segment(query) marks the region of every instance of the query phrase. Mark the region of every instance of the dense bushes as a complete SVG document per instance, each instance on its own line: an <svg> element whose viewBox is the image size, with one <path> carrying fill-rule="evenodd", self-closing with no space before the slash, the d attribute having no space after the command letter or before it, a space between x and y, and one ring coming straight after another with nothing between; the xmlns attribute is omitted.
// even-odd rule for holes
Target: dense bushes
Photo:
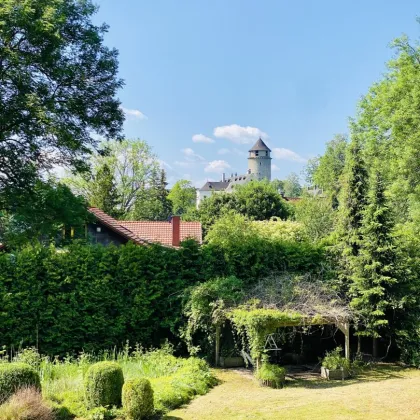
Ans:
<svg viewBox="0 0 420 420"><path fill-rule="evenodd" d="M22 363L14 363L10 364L4 363L0 363L0 404L6 400L16 391L22 388L29 387L40 390L40 379L38 373L29 365Z"/></svg>
<svg viewBox="0 0 420 420"><path fill-rule="evenodd" d="M85 392L87 407L91 408L103 406L121 406L122 390L124 379L122 368L116 363L112 362L100 362L91 366L86 373L85 382Z"/></svg>
<svg viewBox="0 0 420 420"><path fill-rule="evenodd" d="M144 378L139 378L125 382L122 391L122 403L128 419L133 420L141 420L149 416L153 413L154 408L153 395L153 391L149 380Z"/></svg>
<svg viewBox="0 0 420 420"><path fill-rule="evenodd" d="M133 343L138 342L147 347L160 345L165 338L174 341L183 322L182 303L186 291L195 284L218 276L235 275L249 282L262 277L270 272L286 268L308 270L316 268L323 259L322 249L303 243L279 243L272 245L267 242L233 245L210 244L201 248L192 241L187 241L180 250L154 246L145 247L129 245L119 247L87 246L76 244L63 251L43 247L27 248L13 255L0 253L0 343L9 346L29 346L37 343L41 353L62 355L82 351L93 352L122 345L127 340Z"/></svg>
<svg viewBox="0 0 420 420"><path fill-rule="evenodd" d="M260 382L263 385L269 386L273 388L282 388L285 381L285 373L286 373L285 369L277 365L267 363L263 363L261 367L256 371L255 376Z"/></svg>

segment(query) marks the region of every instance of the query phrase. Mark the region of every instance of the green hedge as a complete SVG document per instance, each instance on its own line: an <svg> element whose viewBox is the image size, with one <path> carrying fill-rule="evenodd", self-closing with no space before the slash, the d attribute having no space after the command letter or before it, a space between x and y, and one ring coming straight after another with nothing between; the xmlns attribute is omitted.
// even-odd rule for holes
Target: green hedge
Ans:
<svg viewBox="0 0 420 420"><path fill-rule="evenodd" d="M122 392L122 402L124 410L129 420L141 420L152 415L154 410L154 406L153 391L149 380L144 378L139 378L130 380L125 383L124 384Z"/></svg>
<svg viewBox="0 0 420 420"><path fill-rule="evenodd" d="M0 404L6 400L19 389L25 387L33 387L39 390L41 389L39 374L29 365L24 363L0 363Z"/></svg>
<svg viewBox="0 0 420 420"><path fill-rule="evenodd" d="M42 247L27 248L12 255L0 252L0 344L8 346L31 346L36 343L43 354L60 355L82 351L93 352L122 345L128 340L132 343L141 343L144 347L159 346L164 339L174 342L184 321L182 314L182 304L186 291L195 284L216 277L235 275L249 282L255 281L273 271L287 269L308 271L315 269L324 258L321 249L305 244L277 244L273 247L263 241L259 247L248 247L243 243L240 249L218 247L207 245L200 248L194 241L186 241L179 251L154 245L148 247L129 245L118 247L88 246L75 243L65 251Z"/></svg>
<svg viewBox="0 0 420 420"><path fill-rule="evenodd" d="M98 362L90 367L86 373L84 380L86 403L88 408L101 407L99 406L110 407L114 406L118 407L121 406L122 392L124 381L123 373L121 368L116 362Z"/></svg>

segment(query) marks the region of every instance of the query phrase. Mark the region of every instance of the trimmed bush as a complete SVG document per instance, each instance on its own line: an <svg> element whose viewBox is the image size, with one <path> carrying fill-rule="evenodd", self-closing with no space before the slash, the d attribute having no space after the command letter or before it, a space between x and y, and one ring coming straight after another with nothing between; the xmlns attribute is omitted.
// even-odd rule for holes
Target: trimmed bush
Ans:
<svg viewBox="0 0 420 420"><path fill-rule="evenodd" d="M285 369L277 365L267 363L263 363L261 367L256 371L255 376L259 381L263 385L268 386L274 388L282 388L285 381L285 373L286 373Z"/></svg>
<svg viewBox="0 0 420 420"><path fill-rule="evenodd" d="M6 400L13 394L20 389L26 387L31 387L37 390L41 389L39 374L30 366L24 363L0 363L0 404Z"/></svg>
<svg viewBox="0 0 420 420"><path fill-rule="evenodd" d="M120 406L121 404L122 389L124 382L123 372L120 366L114 362L100 362L91 366L86 373L84 382L85 388L85 395L88 409L89 408L104 406Z"/></svg>
<svg viewBox="0 0 420 420"><path fill-rule="evenodd" d="M140 420L151 415L154 409L154 402L153 391L149 380L142 378L127 381L124 385L122 391L122 403L128 419L133 420Z"/></svg>

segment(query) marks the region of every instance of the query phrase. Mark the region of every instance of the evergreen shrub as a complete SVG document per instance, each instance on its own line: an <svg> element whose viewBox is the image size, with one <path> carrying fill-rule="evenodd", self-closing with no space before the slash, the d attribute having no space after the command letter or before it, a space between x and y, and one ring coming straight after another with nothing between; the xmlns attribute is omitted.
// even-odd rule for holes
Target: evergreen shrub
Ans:
<svg viewBox="0 0 420 420"><path fill-rule="evenodd" d="M90 367L86 373L84 382L87 407L91 408L103 406L121 406L122 390L124 379L122 369L116 362L98 362Z"/></svg>
<svg viewBox="0 0 420 420"><path fill-rule="evenodd" d="M36 391L41 389L39 374L29 365L24 363L0 363L0 404L6 400L18 390L22 388L34 388Z"/></svg>
<svg viewBox="0 0 420 420"><path fill-rule="evenodd" d="M128 419L131 420L141 420L152 415L154 408L154 402L153 391L149 380L144 378L140 378L134 379L125 382L122 391L122 404Z"/></svg>
<svg viewBox="0 0 420 420"><path fill-rule="evenodd" d="M261 384L275 388L282 388L285 381L285 373L286 373L285 369L279 366L268 363L263 363L261 367L256 371L255 376L259 380Z"/></svg>

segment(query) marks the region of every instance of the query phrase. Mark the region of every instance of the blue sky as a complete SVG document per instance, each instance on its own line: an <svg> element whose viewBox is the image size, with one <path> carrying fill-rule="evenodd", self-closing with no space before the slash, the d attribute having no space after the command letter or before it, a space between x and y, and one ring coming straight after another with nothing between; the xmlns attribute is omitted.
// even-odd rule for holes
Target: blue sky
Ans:
<svg viewBox="0 0 420 420"><path fill-rule="evenodd" d="M300 173L307 159L323 152L325 143L337 133L347 133L348 118L354 116L358 100L385 71L385 63L394 53L387 47L392 39L405 33L414 39L419 37L420 28L415 19L420 13L420 3L416 0L188 0L97 0L100 9L94 20L107 23L111 26L105 43L120 50L120 75L126 83L119 95L126 112L125 135L129 138L141 138L148 142L162 161L171 181L182 178L190 179L198 186L207 180L219 180L222 172L245 173L247 166L246 155L250 145L261 135L275 152L273 177L283 179L291 172Z"/></svg>

